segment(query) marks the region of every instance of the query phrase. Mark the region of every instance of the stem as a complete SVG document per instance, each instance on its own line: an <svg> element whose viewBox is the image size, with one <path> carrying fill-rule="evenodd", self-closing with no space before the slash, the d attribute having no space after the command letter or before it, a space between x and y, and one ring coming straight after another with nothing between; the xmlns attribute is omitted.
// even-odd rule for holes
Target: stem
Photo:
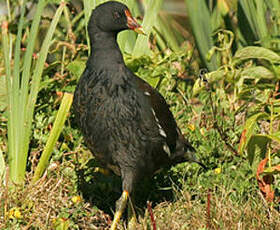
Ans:
<svg viewBox="0 0 280 230"><path fill-rule="evenodd" d="M213 118L214 118L214 126L213 126L218 132L221 138L225 144L228 149L236 155L239 155L238 151L227 141L229 138L227 135L218 124L217 119L217 110L215 105L214 107L214 103L213 100L210 86L207 80L205 79L204 74L206 74L205 69L202 69L200 75L200 76L202 79L206 84L206 89L208 89L210 91L209 96L211 109Z"/></svg>

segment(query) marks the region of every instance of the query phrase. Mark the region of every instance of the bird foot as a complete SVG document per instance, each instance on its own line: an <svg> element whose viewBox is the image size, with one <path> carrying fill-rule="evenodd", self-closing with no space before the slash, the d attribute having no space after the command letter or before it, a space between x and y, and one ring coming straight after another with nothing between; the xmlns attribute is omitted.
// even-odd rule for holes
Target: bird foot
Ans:
<svg viewBox="0 0 280 230"><path fill-rule="evenodd" d="M135 215L132 215L128 221L127 229L130 230L136 230L137 219L136 219Z"/></svg>
<svg viewBox="0 0 280 230"><path fill-rule="evenodd" d="M130 230L136 230L137 219L135 211L133 205L133 201L132 203L131 199L129 199L128 212L128 222L127 229Z"/></svg>
<svg viewBox="0 0 280 230"><path fill-rule="evenodd" d="M116 203L116 211L114 215L114 217L110 230L115 230L117 229L117 225L119 222L126 207L127 202L129 194L126 190L124 190L121 197L120 198Z"/></svg>

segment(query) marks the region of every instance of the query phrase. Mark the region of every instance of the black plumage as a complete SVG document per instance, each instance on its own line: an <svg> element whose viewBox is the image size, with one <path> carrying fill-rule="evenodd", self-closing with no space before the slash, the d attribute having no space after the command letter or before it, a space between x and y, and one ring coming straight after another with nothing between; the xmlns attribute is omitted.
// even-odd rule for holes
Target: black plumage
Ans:
<svg viewBox="0 0 280 230"><path fill-rule="evenodd" d="M75 92L73 106L76 119L85 139L85 143L103 166L109 168L122 178L122 187L128 194L132 193L136 185L143 177L151 176L162 167L169 166L186 161L196 161L193 148L183 136L174 119L164 98L146 82L138 77L126 67L116 40L118 33L123 30L131 29L141 33L141 27L137 23L126 6L118 2L111 1L100 5L93 11L88 26L88 30L91 43L91 54L87 61L86 68L80 79ZM119 203L123 202L122 197ZM117 206L117 210L122 209Z"/></svg>

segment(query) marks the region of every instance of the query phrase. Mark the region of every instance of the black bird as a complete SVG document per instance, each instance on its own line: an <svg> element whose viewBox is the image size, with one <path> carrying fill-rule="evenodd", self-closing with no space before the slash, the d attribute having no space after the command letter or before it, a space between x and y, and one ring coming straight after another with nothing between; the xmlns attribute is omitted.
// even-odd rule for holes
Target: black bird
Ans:
<svg viewBox="0 0 280 230"><path fill-rule="evenodd" d="M128 197L131 197L137 183L144 177L151 177L157 170L185 161L199 162L195 158L194 149L183 136L174 119L165 100L158 91L153 88L146 82L137 76L126 67L116 39L119 32L128 29L143 33L142 28L131 15L130 11L124 4L113 1L109 1L100 5L94 9L88 24L91 47L91 54L87 61L86 68L80 79L75 91L73 106L76 119L85 139L86 144L102 165L110 169L122 178L122 185L123 193L116 205L116 211L111 229L116 229L117 224L126 206Z"/></svg>

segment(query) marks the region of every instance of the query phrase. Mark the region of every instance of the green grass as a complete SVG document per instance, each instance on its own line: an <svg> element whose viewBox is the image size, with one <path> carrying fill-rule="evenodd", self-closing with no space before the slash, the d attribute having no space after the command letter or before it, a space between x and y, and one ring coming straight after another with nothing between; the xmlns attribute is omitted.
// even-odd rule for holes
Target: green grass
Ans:
<svg viewBox="0 0 280 230"><path fill-rule="evenodd" d="M279 83L280 65L279 50L274 39L267 47L261 40L262 47L251 46L236 50L233 46L237 41L232 32L225 30L219 30L213 35L211 30L205 30L210 46L200 48L205 56L209 48L217 55L219 66L209 65L209 69L213 71L205 75L204 82L199 77L199 70L207 60L201 60L196 49L189 43L182 45L178 44L173 36L167 37L171 28L169 24L161 30L152 26L149 16L145 16L143 24L158 40L153 51L145 49L139 51L141 55L133 55L134 44L146 46L149 38L133 37L128 45L124 44L125 34L120 39L121 46L126 53L125 60L130 69L159 90L166 99L180 128L196 149L198 158L209 168L205 171L197 165L184 163L155 175L150 184L143 180L143 185L138 187L136 209L138 216L138 229L152 229L152 223L148 213L146 201L151 201L158 229L280 229L279 198L280 179L277 170L269 171L280 163L279 150L279 95L276 87ZM99 1L82 1L86 4L86 10L74 16L66 6L63 11L60 7L61 18L55 30L53 20L45 18L47 25L52 25L53 40L47 35L48 44L42 46L44 53L39 60L32 60L34 40L25 54L14 53L14 65L10 65L8 57L11 41L21 36L21 26L23 26L22 35L28 36L31 22L20 20L17 35L2 29L0 53L0 83L11 84L3 79L12 75L22 77L21 85L31 83L27 78L28 70L38 78L28 92L32 96L29 100L34 107L27 114L35 114L34 119L29 122L31 135L27 159L25 179L22 185L10 190L8 184L13 178L7 171L8 146L18 126L13 126L11 122L22 118L18 112L11 120L7 111L7 103L20 103L0 86L0 95L7 95L7 100L0 98L0 229L105 229L109 227L115 204L121 193L121 183L120 178L103 174L97 169L98 163L84 145L82 136L77 128L72 115L67 118L60 136L50 134L64 92L73 92L87 60L88 52L84 23L89 18L90 8ZM268 203L258 187L256 176L258 164L266 154L270 158L265 173L274 176L274 181L270 186L275 192L275 203ZM46 171L36 183L31 183L41 155L44 151L46 145L48 152L45 159L49 159L50 150L53 149L49 164L44 164ZM209 23L221 14L216 6L200 23ZM156 10L147 12L150 17L155 18L161 2L154 1ZM26 40L17 39L15 45L17 53L20 45L27 45ZM155 22L158 26L167 24L168 18L162 17ZM279 8L277 1L265 1L270 7ZM278 30L277 25L268 28L276 35ZM240 139L243 131L247 130L246 139ZM126 229L124 219L119 229ZM262 145L254 144L259 140L266 143ZM43 66L45 58L49 65ZM20 85L13 85L15 91ZM197 37L202 32L196 31ZM204 12L210 9L203 7ZM19 59L24 62L19 65ZM43 170L36 175L42 175ZM21 107L14 107L19 111ZM49 136L54 138L48 141ZM134 12L139 13L135 7ZM29 40L36 39L31 36ZM210 216L207 210L209 206ZM251 18L253 24L255 19Z"/></svg>

